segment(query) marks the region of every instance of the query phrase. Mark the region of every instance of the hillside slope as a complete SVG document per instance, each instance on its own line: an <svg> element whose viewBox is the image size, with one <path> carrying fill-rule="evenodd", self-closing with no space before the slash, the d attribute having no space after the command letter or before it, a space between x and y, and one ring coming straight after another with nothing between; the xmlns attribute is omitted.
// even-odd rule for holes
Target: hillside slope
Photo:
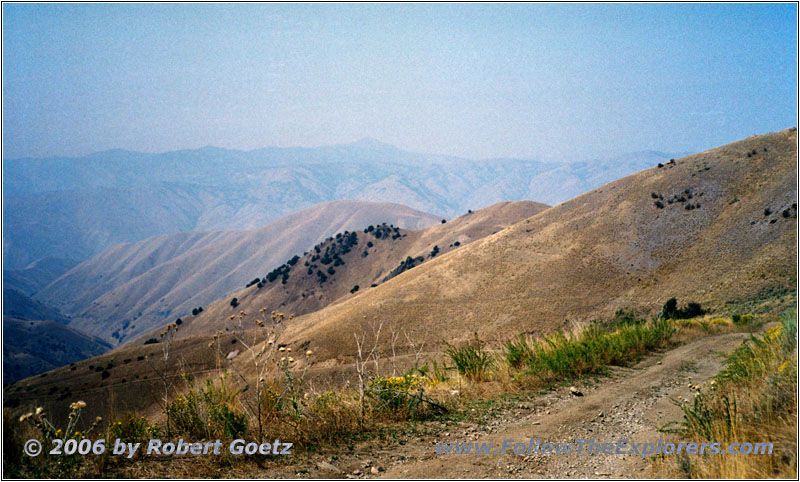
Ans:
<svg viewBox="0 0 800 482"><path fill-rule="evenodd" d="M521 332L539 334L573 322L608 316L621 307L654 311L670 297L720 307L730 300L743 300L767 291L796 290L797 172L797 131L790 130L754 137L645 170L598 188L481 240L404 273L386 283L314 313L292 320L285 335L287 343L309 342L318 360L348 361L354 352L353 333L360 333L371 320L390 320L396 330L417 331L432 347L469 338L473 332L490 341L501 341Z"/></svg>
<svg viewBox="0 0 800 482"><path fill-rule="evenodd" d="M109 349L110 345L100 340L65 326L69 321L56 310L33 300L23 293L12 288L3 288L3 383L8 383L103 353Z"/></svg>
<svg viewBox="0 0 800 482"><path fill-rule="evenodd" d="M112 347L101 340L51 320L23 320L9 317L3 319L3 383L8 383L102 354Z"/></svg>
<svg viewBox="0 0 800 482"><path fill-rule="evenodd" d="M69 320L56 309L42 303L34 300L19 290L12 288L3 288L3 318L8 317L29 320L49 320L58 322L64 325L68 324Z"/></svg>
<svg viewBox="0 0 800 482"><path fill-rule="evenodd" d="M133 243L124 243L113 247L76 266L40 291L35 298L71 316L71 326L100 337L111 343L121 342L165 323L173 316L180 316L242 287L255 276L260 276L293 255L301 253L328 236L347 229L357 229L366 225L385 222L413 229L424 227L440 222L440 218L396 204L355 201L335 201L317 205L284 217L258 229L246 231L191 232L160 236Z"/></svg>
<svg viewBox="0 0 800 482"><path fill-rule="evenodd" d="M240 311L255 313L264 306L298 315L309 313L364 291L369 290L400 273L496 232L546 209L546 205L529 201L517 201L500 203L421 230L407 230L385 224L362 226L366 229L342 232L317 245L307 253L278 267L270 276L265 270L259 278L247 280L253 284L205 307L203 311L194 315L187 313L181 316L181 337L197 334L213 334L219 327L221 321ZM230 303L234 297L238 301L235 307Z"/></svg>
<svg viewBox="0 0 800 482"><path fill-rule="evenodd" d="M13 288L29 296L31 296L59 277L77 264L74 260L48 257L42 258L19 270L15 270L3 269L3 278L4 288Z"/></svg>

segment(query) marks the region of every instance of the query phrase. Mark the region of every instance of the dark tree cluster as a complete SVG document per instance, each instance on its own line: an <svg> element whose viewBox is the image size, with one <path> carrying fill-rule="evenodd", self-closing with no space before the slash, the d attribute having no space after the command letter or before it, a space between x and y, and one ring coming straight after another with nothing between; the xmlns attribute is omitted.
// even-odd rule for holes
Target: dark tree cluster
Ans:
<svg viewBox="0 0 800 482"><path fill-rule="evenodd" d="M439 253L439 249L438 245L435 245L432 250L429 256L429 258L433 258L434 257Z"/></svg>
<svg viewBox="0 0 800 482"><path fill-rule="evenodd" d="M420 256L413 258L409 256L399 264L399 266L392 270L382 281L384 282L424 262L424 257Z"/></svg>
<svg viewBox="0 0 800 482"><path fill-rule="evenodd" d="M196 316L200 313L203 312L203 308L201 305L200 307L194 308L192 311L192 315Z"/></svg>
<svg viewBox="0 0 800 482"><path fill-rule="evenodd" d="M363 231L366 233L372 234L375 238L380 239L398 239L405 236L404 234L401 234L399 228L392 225L388 225L385 223L377 226L370 226Z"/></svg>
<svg viewBox="0 0 800 482"><path fill-rule="evenodd" d="M667 205L687 203L690 199L702 197L705 194L701 192L697 195L690 189L686 189L683 191L673 195L666 199L666 203ZM651 197L657 200L653 203L657 208L662 209L666 207L664 203L662 202L664 199L663 195L655 193L651 193ZM695 201L695 202L686 204L683 208L689 211L700 208L701 206L699 202Z"/></svg>
<svg viewBox="0 0 800 482"><path fill-rule="evenodd" d="M792 217L793 215L792 211L794 211L794 216L797 217L797 203L793 203L791 206L783 207L779 207L774 210L768 207L764 209L764 216L767 217L778 212L782 218L787 219ZM778 220L777 214L776 217L770 220L770 224L775 224Z"/></svg>
<svg viewBox="0 0 800 482"><path fill-rule="evenodd" d="M675 165L675 159L673 158L672 160L671 158L667 164L671 167ZM659 168L663 168L664 166L664 164L662 163L658 163L657 166Z"/></svg>

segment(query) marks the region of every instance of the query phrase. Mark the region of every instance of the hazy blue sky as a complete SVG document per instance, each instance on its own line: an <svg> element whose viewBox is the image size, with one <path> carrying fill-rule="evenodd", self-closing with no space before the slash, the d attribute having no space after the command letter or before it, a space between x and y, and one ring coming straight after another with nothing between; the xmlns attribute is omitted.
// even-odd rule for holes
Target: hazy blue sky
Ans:
<svg viewBox="0 0 800 482"><path fill-rule="evenodd" d="M751 135L790 127L797 124L797 13L795 4L576 5L308 4L63 5L3 4L3 156L79 155L112 147L153 152L211 145L234 148L342 143L370 136L406 149L478 158L507 156L546 159L582 159L635 150L698 151Z"/></svg>

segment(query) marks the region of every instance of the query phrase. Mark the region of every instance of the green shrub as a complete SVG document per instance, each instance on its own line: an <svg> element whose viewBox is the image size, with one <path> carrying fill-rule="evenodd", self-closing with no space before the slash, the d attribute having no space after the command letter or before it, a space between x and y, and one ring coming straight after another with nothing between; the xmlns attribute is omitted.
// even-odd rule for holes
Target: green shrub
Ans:
<svg viewBox="0 0 800 482"><path fill-rule="evenodd" d="M504 355L507 362L512 368L520 368L533 354L530 340L523 335L520 335L519 339L507 341L504 346Z"/></svg>
<svg viewBox="0 0 800 482"><path fill-rule="evenodd" d="M424 378L417 375L407 374L401 377L387 377L375 378L370 381L368 385L367 394L372 400L374 408L379 411L387 411L393 413L413 414L417 409L422 399L422 392L425 380Z"/></svg>
<svg viewBox="0 0 800 482"><path fill-rule="evenodd" d="M732 315L732 320L735 325L741 326L745 326L751 324L753 320L753 314L745 314L743 315L737 314Z"/></svg>

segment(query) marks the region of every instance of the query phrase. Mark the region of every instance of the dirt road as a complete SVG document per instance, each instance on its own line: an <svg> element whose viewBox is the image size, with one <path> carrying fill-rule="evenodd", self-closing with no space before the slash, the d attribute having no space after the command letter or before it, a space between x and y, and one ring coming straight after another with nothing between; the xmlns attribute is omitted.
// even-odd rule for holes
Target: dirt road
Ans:
<svg viewBox="0 0 800 482"><path fill-rule="evenodd" d="M378 442L360 445L351 453L344 449L336 457L322 456L310 461L293 476L300 477L395 478L600 478L645 477L649 475L649 461L635 455L515 455L511 449L505 454L466 455L462 454L436 455L436 442L466 442L491 443L500 448L507 439L527 443L532 438L555 443L573 442L577 439L594 439L598 442L615 442L619 439L627 439L635 443L651 442L671 438L657 430L667 422L681 420L681 411L671 400L691 397L692 389L688 385L703 385L718 372L726 355L739 346L748 335L741 332L704 337L646 359L634 367L614 369L610 377L601 379L596 386L577 386L582 396L574 395L567 386L505 409L501 415L484 424L464 422L457 426L435 428L429 434L384 446Z"/></svg>

